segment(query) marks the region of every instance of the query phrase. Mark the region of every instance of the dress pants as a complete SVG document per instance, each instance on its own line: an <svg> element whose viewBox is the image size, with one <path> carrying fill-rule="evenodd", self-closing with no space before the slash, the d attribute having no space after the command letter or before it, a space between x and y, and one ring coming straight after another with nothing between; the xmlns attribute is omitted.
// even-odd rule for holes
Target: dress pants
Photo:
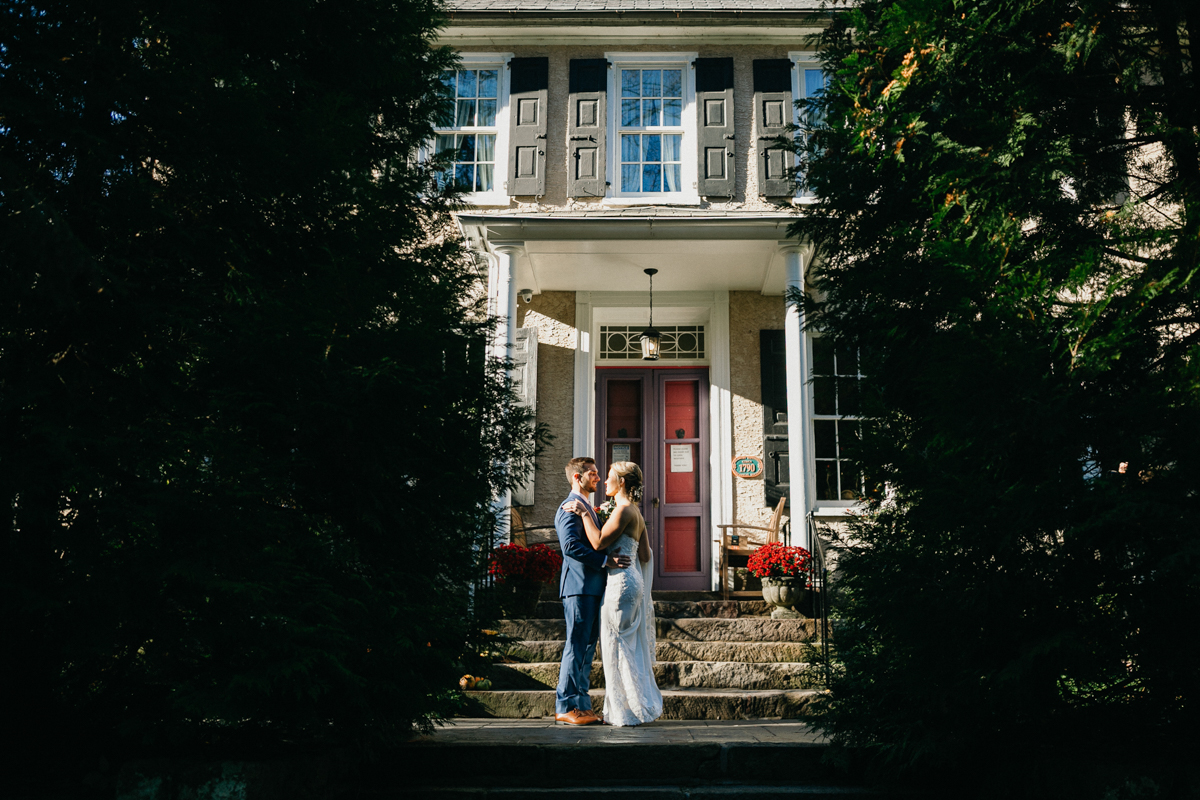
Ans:
<svg viewBox="0 0 1200 800"><path fill-rule="evenodd" d="M575 595L562 598L566 623L566 640L556 694L556 713L565 713L572 709L591 710L592 704L588 692L590 685L590 674L597 644L600 624L599 619L602 597L591 595Z"/></svg>

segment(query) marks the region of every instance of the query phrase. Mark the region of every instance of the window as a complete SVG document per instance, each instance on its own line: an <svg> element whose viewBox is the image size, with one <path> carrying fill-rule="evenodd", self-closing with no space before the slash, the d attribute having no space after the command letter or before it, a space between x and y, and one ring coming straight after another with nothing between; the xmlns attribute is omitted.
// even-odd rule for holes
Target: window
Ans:
<svg viewBox="0 0 1200 800"><path fill-rule="evenodd" d="M621 68L621 117L620 122L621 192L681 192L682 182L682 68L648 69Z"/></svg>
<svg viewBox="0 0 1200 800"><path fill-rule="evenodd" d="M809 132L819 126L822 120L810 113L804 105L804 101L815 99L823 93L827 85L827 77L819 63L815 61L815 54L810 52L788 53L794 64L793 75L793 94L797 102L794 121L799 127L796 136L806 140ZM811 201L816 198L808 190L802 189L796 198L802 201Z"/></svg>
<svg viewBox="0 0 1200 800"><path fill-rule="evenodd" d="M694 86L692 63L696 54L638 54L607 54L612 65L609 96L612 100L610 139L609 197L618 201L622 198L664 200L670 202L697 203Z"/></svg>
<svg viewBox="0 0 1200 800"><path fill-rule="evenodd" d="M451 101L450 118L437 131L434 147L436 153L452 152L454 164L439 175L439 187L454 182L467 194L466 201L476 203L507 202L505 187L507 161L505 156L507 145L507 55L489 54L463 54L460 69L444 71L442 79L445 95Z"/></svg>
<svg viewBox="0 0 1200 800"><path fill-rule="evenodd" d="M815 336L810 339L812 350L812 383L813 413L812 418L814 463L815 501L820 502L853 503L862 496L862 480L846 459L846 451L856 443L859 437L859 398L862 376L859 371L859 360L855 352L837 348L826 338Z"/></svg>

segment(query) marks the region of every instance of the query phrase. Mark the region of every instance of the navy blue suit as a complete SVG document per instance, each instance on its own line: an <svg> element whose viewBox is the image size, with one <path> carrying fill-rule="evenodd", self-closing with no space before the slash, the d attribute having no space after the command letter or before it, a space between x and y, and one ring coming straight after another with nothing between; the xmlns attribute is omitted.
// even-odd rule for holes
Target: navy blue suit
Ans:
<svg viewBox="0 0 1200 800"><path fill-rule="evenodd" d="M606 582L607 550L597 551L589 544L581 517L563 510L561 503L554 520L563 558L560 587L566 621L566 639L556 694L556 713L565 713L572 709L590 710L590 673L599 633L599 613ZM598 521L586 497L572 491L563 504L575 500L582 502L598 526Z"/></svg>

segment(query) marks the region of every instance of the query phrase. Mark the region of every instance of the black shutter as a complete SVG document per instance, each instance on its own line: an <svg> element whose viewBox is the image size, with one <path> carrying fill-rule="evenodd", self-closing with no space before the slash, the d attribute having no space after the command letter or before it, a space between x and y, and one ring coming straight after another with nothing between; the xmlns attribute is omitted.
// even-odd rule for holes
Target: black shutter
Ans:
<svg viewBox="0 0 1200 800"><path fill-rule="evenodd" d="M508 191L509 195L542 196L545 192L546 109L548 90L548 57L530 57L510 59L510 135L508 177Z"/></svg>
<svg viewBox="0 0 1200 800"><path fill-rule="evenodd" d="M795 189L793 182L786 172L795 159L789 151L771 148L775 139L785 137L790 140L793 136L786 128L792 121L793 98L792 93L792 63L788 58L753 61L754 101L758 132L758 177L759 193L764 196L793 196Z"/></svg>
<svg viewBox="0 0 1200 800"><path fill-rule="evenodd" d="M766 507L773 508L778 502L779 498L790 494L790 468L789 461L786 350L785 332L781 330L760 330L760 358L764 445L764 478Z"/></svg>
<svg viewBox="0 0 1200 800"><path fill-rule="evenodd" d="M702 196L733 197L735 181L734 137L733 58L701 58L696 60L696 85L698 145L698 193Z"/></svg>
<svg viewBox="0 0 1200 800"><path fill-rule="evenodd" d="M568 195L572 197L604 197L606 193L605 167L606 127L606 96L608 77L608 62L604 59L571 59L569 69L568 178Z"/></svg>

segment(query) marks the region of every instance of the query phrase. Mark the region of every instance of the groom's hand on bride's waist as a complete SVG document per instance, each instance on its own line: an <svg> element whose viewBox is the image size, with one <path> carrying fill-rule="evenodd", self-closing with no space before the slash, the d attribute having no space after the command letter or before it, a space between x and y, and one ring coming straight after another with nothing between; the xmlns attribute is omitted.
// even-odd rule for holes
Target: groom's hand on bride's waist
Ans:
<svg viewBox="0 0 1200 800"><path fill-rule="evenodd" d="M620 556L613 556L609 555L605 566L608 568L627 568L631 563L630 557L622 555Z"/></svg>

